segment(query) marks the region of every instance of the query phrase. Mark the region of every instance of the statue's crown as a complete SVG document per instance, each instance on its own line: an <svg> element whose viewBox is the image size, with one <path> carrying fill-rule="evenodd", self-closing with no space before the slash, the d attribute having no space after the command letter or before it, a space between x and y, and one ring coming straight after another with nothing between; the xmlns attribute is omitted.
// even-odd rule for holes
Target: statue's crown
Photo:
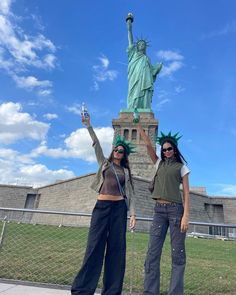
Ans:
<svg viewBox="0 0 236 295"><path fill-rule="evenodd" d="M136 41L136 45L138 45L138 43L143 42L147 45L146 46L147 48L150 44L150 41L149 41L141 36L141 38L137 38Z"/></svg>

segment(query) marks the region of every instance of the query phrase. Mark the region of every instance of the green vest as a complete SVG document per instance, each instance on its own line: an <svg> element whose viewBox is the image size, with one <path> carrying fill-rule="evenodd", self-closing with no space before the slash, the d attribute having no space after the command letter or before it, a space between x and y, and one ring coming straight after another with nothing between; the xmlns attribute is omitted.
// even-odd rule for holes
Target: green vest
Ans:
<svg viewBox="0 0 236 295"><path fill-rule="evenodd" d="M182 203L182 199L180 189L180 185L182 181L181 173L181 169L183 165L182 163L177 162L175 158L171 158L173 159L166 159L165 161L161 161L158 168L157 172L155 176L154 185L154 189L152 194L152 198L157 200L160 199L166 200L171 202Z"/></svg>

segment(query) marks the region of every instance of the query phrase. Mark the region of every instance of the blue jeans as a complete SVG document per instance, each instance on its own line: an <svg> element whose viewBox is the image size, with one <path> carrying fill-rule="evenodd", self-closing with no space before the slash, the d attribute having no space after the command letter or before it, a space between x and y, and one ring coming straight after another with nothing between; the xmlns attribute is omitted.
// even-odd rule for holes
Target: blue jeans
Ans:
<svg viewBox="0 0 236 295"><path fill-rule="evenodd" d="M146 258L145 265L144 295L160 295L160 262L162 250L168 228L170 228L171 245L172 265L171 279L169 289L168 295L184 295L184 273L186 261L185 242L186 233L181 233L180 228L181 221L183 214L183 205L175 203L165 204L157 203L155 206L154 216L150 231L150 235L149 246Z"/></svg>

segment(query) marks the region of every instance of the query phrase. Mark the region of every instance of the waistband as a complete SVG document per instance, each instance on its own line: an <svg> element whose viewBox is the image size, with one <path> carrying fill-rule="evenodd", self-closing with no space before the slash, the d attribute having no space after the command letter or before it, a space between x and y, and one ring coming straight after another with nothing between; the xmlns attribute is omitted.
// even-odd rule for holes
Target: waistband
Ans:
<svg viewBox="0 0 236 295"><path fill-rule="evenodd" d="M163 207L170 207L168 206L173 207L178 207L178 206L182 207L184 205L181 203L177 203L173 202L165 203L156 202L156 206Z"/></svg>
<svg viewBox="0 0 236 295"><path fill-rule="evenodd" d="M125 199L119 200L98 200L98 198L96 202L99 203L107 204L120 203L125 202Z"/></svg>

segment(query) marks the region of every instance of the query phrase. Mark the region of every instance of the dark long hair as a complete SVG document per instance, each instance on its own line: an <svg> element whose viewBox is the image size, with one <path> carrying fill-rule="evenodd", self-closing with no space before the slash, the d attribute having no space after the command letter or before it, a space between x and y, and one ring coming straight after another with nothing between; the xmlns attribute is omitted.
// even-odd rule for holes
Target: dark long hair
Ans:
<svg viewBox="0 0 236 295"><path fill-rule="evenodd" d="M113 162L113 159L114 149L118 147L118 146L122 146L124 148L124 152L123 157L121 160L120 165L128 170L130 181L133 188L133 183L131 173L130 167L129 165L128 154L127 154L125 146L121 145L123 144L119 144L113 148L111 153L109 157L108 156L108 161L111 162Z"/></svg>
<svg viewBox="0 0 236 295"><path fill-rule="evenodd" d="M166 143L168 143L173 147L174 151L174 155L176 159L177 162L184 164L186 163L187 165L187 162L184 157L179 150L176 144L173 142L169 140L165 140L161 146L161 158L164 162L165 158L163 151L163 145Z"/></svg>

